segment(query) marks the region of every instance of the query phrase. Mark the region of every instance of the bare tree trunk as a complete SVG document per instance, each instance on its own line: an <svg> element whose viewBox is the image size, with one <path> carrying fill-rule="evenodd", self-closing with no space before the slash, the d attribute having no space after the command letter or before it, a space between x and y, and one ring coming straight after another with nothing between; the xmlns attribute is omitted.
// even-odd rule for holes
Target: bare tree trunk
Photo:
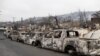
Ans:
<svg viewBox="0 0 100 56"><path fill-rule="evenodd" d="M57 27L60 28L59 23L56 15L54 18L56 22Z"/></svg>
<svg viewBox="0 0 100 56"><path fill-rule="evenodd" d="M84 22L84 18L83 14L79 9L79 18L80 26L82 26Z"/></svg>

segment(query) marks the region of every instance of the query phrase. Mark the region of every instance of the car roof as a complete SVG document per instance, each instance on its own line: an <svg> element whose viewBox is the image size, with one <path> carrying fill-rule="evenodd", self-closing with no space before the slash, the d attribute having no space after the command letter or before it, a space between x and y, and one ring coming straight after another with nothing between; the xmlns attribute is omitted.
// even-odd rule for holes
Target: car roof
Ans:
<svg viewBox="0 0 100 56"><path fill-rule="evenodd" d="M56 29L52 31L59 31L66 30L67 32L67 29Z"/></svg>
<svg viewBox="0 0 100 56"><path fill-rule="evenodd" d="M26 33L28 32L23 31L19 31L19 33Z"/></svg>
<svg viewBox="0 0 100 56"><path fill-rule="evenodd" d="M52 31L74 31L76 30L68 29L57 29L55 30Z"/></svg>

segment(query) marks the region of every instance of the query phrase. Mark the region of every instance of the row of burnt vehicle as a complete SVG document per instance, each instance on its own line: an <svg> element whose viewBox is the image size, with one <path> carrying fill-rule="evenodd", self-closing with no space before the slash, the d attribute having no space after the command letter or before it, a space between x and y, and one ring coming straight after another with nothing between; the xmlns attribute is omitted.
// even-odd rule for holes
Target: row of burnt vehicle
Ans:
<svg viewBox="0 0 100 56"><path fill-rule="evenodd" d="M28 44L32 45L36 47L46 48L58 51L65 52L69 54L77 54L81 55L79 54L84 55L92 55L92 51L93 52L98 49L100 49L99 43L100 41L97 39L92 39L93 36L94 30L93 33L91 32L85 35L85 37L80 38L80 33L78 31L72 30L60 29L56 29L58 30L54 30L49 32L30 32L30 33L18 31L8 31L4 32L4 36L5 35L10 39L14 41L22 42ZM100 55L96 53L96 54L94 53L94 55ZM96 35L95 37L100 37ZM88 37L88 38L86 37L87 35Z"/></svg>

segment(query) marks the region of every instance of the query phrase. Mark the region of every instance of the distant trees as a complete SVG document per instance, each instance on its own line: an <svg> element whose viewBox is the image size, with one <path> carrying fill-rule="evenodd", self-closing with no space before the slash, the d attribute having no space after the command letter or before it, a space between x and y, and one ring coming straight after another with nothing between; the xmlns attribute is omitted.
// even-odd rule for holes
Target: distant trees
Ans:
<svg viewBox="0 0 100 56"><path fill-rule="evenodd" d="M14 29L12 30L18 30L18 26L16 25L15 24L12 28Z"/></svg>
<svg viewBox="0 0 100 56"><path fill-rule="evenodd" d="M92 16L91 21L91 22L95 24L96 22L96 24L100 24L100 11L95 12Z"/></svg>
<svg viewBox="0 0 100 56"><path fill-rule="evenodd" d="M79 19L81 25L84 21L83 13L80 11L79 12Z"/></svg>
<svg viewBox="0 0 100 56"><path fill-rule="evenodd" d="M59 25L59 21L57 17L58 16L51 16L51 15L48 17L43 17L40 23L40 25L48 25L52 27L53 28L59 28L60 26Z"/></svg>
<svg viewBox="0 0 100 56"><path fill-rule="evenodd" d="M54 28L60 28L59 23L58 17L56 16L49 16L49 19L51 23Z"/></svg>
<svg viewBox="0 0 100 56"><path fill-rule="evenodd" d="M42 19L38 21L38 24L41 25L51 25L51 22L49 18L47 17L43 17Z"/></svg>
<svg viewBox="0 0 100 56"><path fill-rule="evenodd" d="M85 10L84 12L81 12L79 9L79 18L80 26L83 27L87 24L87 19Z"/></svg>
<svg viewBox="0 0 100 56"><path fill-rule="evenodd" d="M36 23L35 19L36 19L34 16L33 18L29 18L29 24L33 24L32 25Z"/></svg>
<svg viewBox="0 0 100 56"><path fill-rule="evenodd" d="M23 25L29 24L34 25L36 22L36 18L35 17L31 17L25 20L24 21L22 17L21 16L21 21L19 21L20 23L20 25L25 26Z"/></svg>
<svg viewBox="0 0 100 56"><path fill-rule="evenodd" d="M95 18L100 18L100 11L98 11L92 15L94 19Z"/></svg>

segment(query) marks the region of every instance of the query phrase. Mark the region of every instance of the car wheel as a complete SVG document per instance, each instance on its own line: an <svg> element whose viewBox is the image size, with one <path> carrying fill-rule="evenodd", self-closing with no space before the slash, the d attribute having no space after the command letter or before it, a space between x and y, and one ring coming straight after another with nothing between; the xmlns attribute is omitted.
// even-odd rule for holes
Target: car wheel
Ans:
<svg viewBox="0 0 100 56"><path fill-rule="evenodd" d="M17 39L17 42L19 42L19 39Z"/></svg>
<svg viewBox="0 0 100 56"><path fill-rule="evenodd" d="M71 46L67 46L65 49L65 52L71 55L77 55L76 50L75 48Z"/></svg>
<svg viewBox="0 0 100 56"><path fill-rule="evenodd" d="M32 46L36 46L36 44L33 40L32 45Z"/></svg>
<svg viewBox="0 0 100 56"><path fill-rule="evenodd" d="M66 51L68 52L67 53L72 55L75 54L75 50L74 49L70 49Z"/></svg>
<svg viewBox="0 0 100 56"><path fill-rule="evenodd" d="M13 39L11 38L10 38L11 40Z"/></svg>

